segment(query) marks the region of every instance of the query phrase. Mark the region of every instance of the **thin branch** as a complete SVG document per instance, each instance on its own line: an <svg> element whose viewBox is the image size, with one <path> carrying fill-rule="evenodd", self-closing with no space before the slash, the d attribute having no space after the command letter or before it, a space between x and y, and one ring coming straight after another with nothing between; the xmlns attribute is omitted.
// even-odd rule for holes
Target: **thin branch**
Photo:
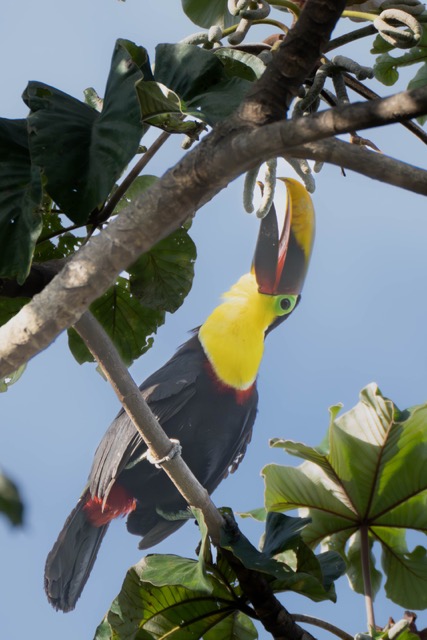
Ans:
<svg viewBox="0 0 427 640"><path fill-rule="evenodd" d="M166 132L162 132L132 169L113 194L110 199L99 213L96 222L98 224L107 220L112 214L119 201L125 194L133 182L161 147L167 140L171 134Z"/></svg>
<svg viewBox="0 0 427 640"><path fill-rule="evenodd" d="M147 445L149 452L154 459L161 460L168 456L173 448L173 444L166 435L145 401L139 389L121 360L118 353L107 334L90 312L86 312L74 326L94 356L117 396L136 428ZM196 479L182 458L180 454L175 454L173 458L162 463L162 467L189 505L199 508L203 511L210 535L214 543L218 543L223 519L212 502L206 490Z"/></svg>
<svg viewBox="0 0 427 640"><path fill-rule="evenodd" d="M110 286L118 275L158 241L168 235L234 179L257 164L275 156L292 155L292 148L339 134L404 120L427 112L427 86L416 90L369 102L346 105L295 120L277 122L257 128L248 128L239 118L238 114L219 125L159 180L143 193L100 233L74 255L52 282L11 320L0 329L0 376L8 375L49 344L61 331L75 323L86 308Z"/></svg>
<svg viewBox="0 0 427 640"><path fill-rule="evenodd" d="M335 626L328 622L309 615L292 613L292 618L297 622L302 622L306 624L310 624L318 627L330 632L343 640L353 640L353 636L349 634L340 628Z"/></svg>
<svg viewBox="0 0 427 640"><path fill-rule="evenodd" d="M309 159L319 162L325 162L357 172L370 178L420 194L427 196L427 171L382 154L374 152L353 144L336 139L331 139L303 145L292 149L291 156Z"/></svg>
<svg viewBox="0 0 427 640"><path fill-rule="evenodd" d="M369 100L380 99L380 95L349 74L347 73L343 73L344 80L347 86L359 95ZM427 131L412 121L407 121L405 122L401 122L402 126L406 128L417 137L425 144L427 144Z"/></svg>
<svg viewBox="0 0 427 640"><path fill-rule="evenodd" d="M378 33L376 29L373 25L368 25L350 32L331 40L328 44L325 49L325 53L355 41L362 38Z"/></svg>

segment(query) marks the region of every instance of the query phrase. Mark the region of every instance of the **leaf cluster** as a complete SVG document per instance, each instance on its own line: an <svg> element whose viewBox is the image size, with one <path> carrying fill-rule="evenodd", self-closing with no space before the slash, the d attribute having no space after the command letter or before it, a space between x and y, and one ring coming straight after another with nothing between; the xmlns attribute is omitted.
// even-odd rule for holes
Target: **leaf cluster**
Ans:
<svg viewBox="0 0 427 640"><path fill-rule="evenodd" d="M361 563L362 553L369 555L370 570L374 593L378 591L381 581L381 574L376 567L372 546L377 542L381 549L382 568L386 577L385 590L388 598L404 607L422 609L427 606L427 550L419 544L411 551L406 547L405 528L427 534L427 471L425 463L427 452L427 404L400 411L392 401L382 396L377 386L372 383L361 392L360 401L353 409L338 417L340 406L331 407L331 421L327 440L319 448L288 440L274 439L271 444L305 460L303 464L295 468L271 464L264 467L266 509L274 511L285 511L296 508L308 510L311 520L303 532L303 539L311 548L321 543L338 552L346 559L348 577L351 585L358 593L365 593ZM369 549L363 550L362 530L368 533Z"/></svg>
<svg viewBox="0 0 427 640"><path fill-rule="evenodd" d="M244 582L239 579L237 565L265 578L272 592L295 591L316 601L335 600L333 581L343 573L345 566L338 554L332 550L316 556L302 540L301 533L308 520L272 513L267 516L265 536L262 551L258 551L237 529L233 520L223 528L221 543L214 560L207 536L207 529L200 510L194 510L199 523L202 539L197 560L170 555L149 555L128 571L120 593L112 604L110 610L96 632L96 640L134 638L148 639L165 637L176 638L234 639L247 640L257 638L257 632L251 619L258 619L245 592Z"/></svg>

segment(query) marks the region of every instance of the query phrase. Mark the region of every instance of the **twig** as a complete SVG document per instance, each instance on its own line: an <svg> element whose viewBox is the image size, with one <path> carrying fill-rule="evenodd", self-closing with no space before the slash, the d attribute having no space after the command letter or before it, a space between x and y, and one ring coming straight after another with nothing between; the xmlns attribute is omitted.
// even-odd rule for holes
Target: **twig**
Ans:
<svg viewBox="0 0 427 640"><path fill-rule="evenodd" d="M316 626L332 633L343 640L353 640L353 636L349 634L340 628L328 622L309 615L292 613L292 618L297 622L302 622L306 624L310 624Z"/></svg>
<svg viewBox="0 0 427 640"><path fill-rule="evenodd" d="M139 175L143 169L166 141L170 136L171 134L166 132L162 132L131 170L112 195L110 199L99 213L97 217L96 224L106 221L110 217L121 198L122 198L133 182Z"/></svg>
<svg viewBox="0 0 427 640"><path fill-rule="evenodd" d="M359 95L370 100L381 98L381 96L369 88L352 76L346 73L343 73L344 80L347 86ZM427 132L415 123L409 120L400 123L423 142L427 145Z"/></svg>

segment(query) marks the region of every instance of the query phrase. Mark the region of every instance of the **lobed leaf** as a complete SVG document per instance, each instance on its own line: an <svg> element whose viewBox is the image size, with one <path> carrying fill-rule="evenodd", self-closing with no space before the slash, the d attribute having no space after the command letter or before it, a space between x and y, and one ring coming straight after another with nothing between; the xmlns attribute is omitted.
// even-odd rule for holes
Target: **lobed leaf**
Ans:
<svg viewBox="0 0 427 640"><path fill-rule="evenodd" d="M272 444L306 460L301 466L294 468L269 465L263 470L266 485L265 500L267 509L285 511L294 508L308 509L312 520L302 532L305 542L313 547L325 541L331 550L336 550L346 558L350 582L357 591L363 591L358 530L368 525L371 549L373 540L377 540L383 547L383 567L387 576L386 589L391 598L403 606L419 608L420 602L426 604L423 594L427 592L426 551L419 546L410 554L404 542L404 529L408 528L427 533L427 469L424 463L427 456L427 404L417 406L402 412L389 400L382 396L376 385L372 384L361 391L359 404L345 414L338 416L336 406L332 411L327 446L315 448L299 443L275 439ZM371 570L375 591L379 586L380 578L371 553ZM391 584L405 583L404 601L397 591ZM348 552L346 546L350 538Z"/></svg>

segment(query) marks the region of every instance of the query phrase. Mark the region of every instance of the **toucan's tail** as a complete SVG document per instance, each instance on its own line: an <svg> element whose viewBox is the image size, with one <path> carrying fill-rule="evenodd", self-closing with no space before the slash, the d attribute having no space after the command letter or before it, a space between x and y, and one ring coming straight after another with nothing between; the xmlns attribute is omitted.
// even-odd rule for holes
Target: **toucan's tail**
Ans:
<svg viewBox="0 0 427 640"><path fill-rule="evenodd" d="M87 501L88 495L86 492L80 499L76 506L67 519L64 526L46 560L45 573L45 589L49 602L57 609L67 612L74 608L90 574L103 538L108 528L108 522L97 526L89 519L87 511Z"/></svg>

